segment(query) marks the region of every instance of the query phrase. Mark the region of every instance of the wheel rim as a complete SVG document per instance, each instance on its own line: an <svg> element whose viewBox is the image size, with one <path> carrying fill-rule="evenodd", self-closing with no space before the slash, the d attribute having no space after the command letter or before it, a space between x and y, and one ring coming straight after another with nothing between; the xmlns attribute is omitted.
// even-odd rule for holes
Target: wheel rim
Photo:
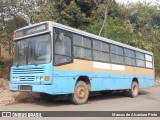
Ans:
<svg viewBox="0 0 160 120"><path fill-rule="evenodd" d="M133 94L136 95L138 94L138 86L137 85L133 85Z"/></svg>
<svg viewBox="0 0 160 120"><path fill-rule="evenodd" d="M86 91L84 86L78 86L76 91L76 95L78 99L82 99L81 100L85 98L86 94Z"/></svg>

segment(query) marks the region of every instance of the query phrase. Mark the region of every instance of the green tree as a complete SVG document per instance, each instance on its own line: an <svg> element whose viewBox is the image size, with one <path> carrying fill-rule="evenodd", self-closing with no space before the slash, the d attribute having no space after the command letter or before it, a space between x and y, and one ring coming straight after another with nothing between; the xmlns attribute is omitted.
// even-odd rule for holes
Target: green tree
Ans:
<svg viewBox="0 0 160 120"><path fill-rule="evenodd" d="M4 1L0 1L0 42L1 46L2 46L8 50L9 50L9 54L11 55L11 42L12 44L14 30L15 30L26 25L26 20L24 19L19 15L18 14L20 13L20 9L18 8L19 4L15 3L18 1L16 0L11 1L13 2L5 0Z"/></svg>
<svg viewBox="0 0 160 120"><path fill-rule="evenodd" d="M64 1L66 0L59 0L61 1L56 1L55 7L56 11L56 21L63 24L77 28L83 26L87 25L89 22L87 18L87 14L82 11L81 10L80 6L78 6L74 0L70 0Z"/></svg>

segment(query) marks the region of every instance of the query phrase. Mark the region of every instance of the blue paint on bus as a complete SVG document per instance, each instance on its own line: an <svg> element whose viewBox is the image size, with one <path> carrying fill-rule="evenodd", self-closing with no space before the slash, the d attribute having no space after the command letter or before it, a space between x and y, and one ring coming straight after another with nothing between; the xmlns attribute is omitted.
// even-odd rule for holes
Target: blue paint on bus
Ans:
<svg viewBox="0 0 160 120"><path fill-rule="evenodd" d="M54 70L53 68L53 64L51 63L49 64L44 64L36 66L35 65L21 66L18 67L14 66L11 69L11 74L12 78L10 79L13 79L13 77L18 77L19 79L20 80L16 81L11 80L10 82L9 89L13 91L20 91L19 88L20 85L31 85L32 87L32 92L37 92L51 94L67 94L74 93L74 89L76 84L77 79L81 76L86 76L90 79L91 91L111 90L113 90L130 89L133 78L137 78L138 80L139 88L143 88L150 87L154 85L154 76L146 76L134 74L118 74L103 72L91 72L64 70ZM43 78L46 76L50 76L50 81L45 81L41 80L37 81L36 78L38 76L43 76Z"/></svg>

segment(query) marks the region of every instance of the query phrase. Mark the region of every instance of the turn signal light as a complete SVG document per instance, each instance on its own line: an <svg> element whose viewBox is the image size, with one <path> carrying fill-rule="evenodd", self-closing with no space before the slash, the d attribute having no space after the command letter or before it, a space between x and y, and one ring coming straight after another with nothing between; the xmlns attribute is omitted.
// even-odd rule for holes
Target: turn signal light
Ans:
<svg viewBox="0 0 160 120"><path fill-rule="evenodd" d="M49 76L45 76L45 81L49 81L50 79L50 77Z"/></svg>

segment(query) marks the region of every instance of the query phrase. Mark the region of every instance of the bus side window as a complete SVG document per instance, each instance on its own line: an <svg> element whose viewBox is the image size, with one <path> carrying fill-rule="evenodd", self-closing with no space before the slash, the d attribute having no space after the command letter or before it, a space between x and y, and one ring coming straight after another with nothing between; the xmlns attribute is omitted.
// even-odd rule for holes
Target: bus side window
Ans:
<svg viewBox="0 0 160 120"><path fill-rule="evenodd" d="M123 48L115 45L111 45L111 59L112 63L124 64L124 61L123 56L124 58L123 53Z"/></svg>
<svg viewBox="0 0 160 120"><path fill-rule="evenodd" d="M153 68L153 62L152 64L153 60L153 59L151 55L149 55L145 54L146 67L149 68Z"/></svg>
<svg viewBox="0 0 160 120"><path fill-rule="evenodd" d="M125 60L125 64L128 65L135 66L135 62L136 64L135 59L135 52L133 50L127 49L125 47L124 52Z"/></svg>
<svg viewBox="0 0 160 120"><path fill-rule="evenodd" d="M91 55L91 40L90 39L83 36L78 35L74 34L73 37L74 51L74 57L77 58L91 60L92 56Z"/></svg>
<svg viewBox="0 0 160 120"><path fill-rule="evenodd" d="M110 58L109 53L109 45L107 43L96 40L93 40L93 59L94 61L105 62L110 62L109 56Z"/></svg>
<svg viewBox="0 0 160 120"><path fill-rule="evenodd" d="M138 67L145 67L146 66L145 63L145 57L144 53L136 52L136 63Z"/></svg>
<svg viewBox="0 0 160 120"><path fill-rule="evenodd" d="M71 39L70 37L65 35L61 32L61 34L60 32L57 36L56 34L56 38L55 42L56 40L55 45L55 65L63 64L66 63L71 62L72 58L71 60Z"/></svg>

